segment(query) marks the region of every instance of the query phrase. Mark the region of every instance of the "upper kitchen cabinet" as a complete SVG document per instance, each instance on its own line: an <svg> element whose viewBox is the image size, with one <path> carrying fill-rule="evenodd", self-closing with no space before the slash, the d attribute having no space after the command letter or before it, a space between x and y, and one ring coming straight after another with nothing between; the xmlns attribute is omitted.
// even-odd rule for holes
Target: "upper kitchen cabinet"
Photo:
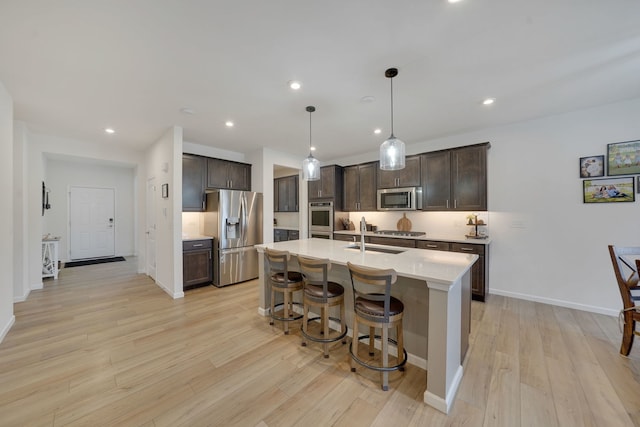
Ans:
<svg viewBox="0 0 640 427"><path fill-rule="evenodd" d="M422 154L423 202L423 210L440 211L448 210L469 211L480 211L487 210L487 167L486 160L489 143L485 143L476 145Z"/></svg>
<svg viewBox="0 0 640 427"><path fill-rule="evenodd" d="M188 154L183 154L182 165L182 199L183 211L190 212L203 210L205 188L206 166L207 168L206 158L200 156Z"/></svg>
<svg viewBox="0 0 640 427"><path fill-rule="evenodd" d="M274 179L274 212L298 212L298 194L299 178L297 174L292 176L284 177Z"/></svg>
<svg viewBox="0 0 640 427"><path fill-rule="evenodd" d="M211 158L207 158L207 188L242 190L250 191L251 187L251 165L247 164Z"/></svg>
<svg viewBox="0 0 640 427"><path fill-rule="evenodd" d="M403 187L419 187L421 184L421 160L422 156L418 155L413 156L408 156L405 158L406 166L401 170L388 171L382 170L377 171L378 179L377 187L380 189Z"/></svg>
<svg viewBox="0 0 640 427"><path fill-rule="evenodd" d="M347 211L375 211L377 208L376 176L377 178L378 161L359 165L351 166L344 168L344 189L345 199L343 208Z"/></svg>
<svg viewBox="0 0 640 427"><path fill-rule="evenodd" d="M308 201L330 200L334 200L334 208L339 209L342 203L342 192L343 168L337 165L321 166L320 173L320 179L315 181L308 181Z"/></svg>

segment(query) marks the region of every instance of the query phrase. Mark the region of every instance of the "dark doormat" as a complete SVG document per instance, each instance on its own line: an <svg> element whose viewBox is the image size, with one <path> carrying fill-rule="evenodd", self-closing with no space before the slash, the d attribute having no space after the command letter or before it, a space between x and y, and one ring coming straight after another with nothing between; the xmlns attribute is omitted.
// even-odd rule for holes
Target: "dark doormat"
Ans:
<svg viewBox="0 0 640 427"><path fill-rule="evenodd" d="M83 266L97 264L114 262L125 261L124 257L119 256L119 257L104 258L85 260L68 262L64 264L65 268L72 267Z"/></svg>

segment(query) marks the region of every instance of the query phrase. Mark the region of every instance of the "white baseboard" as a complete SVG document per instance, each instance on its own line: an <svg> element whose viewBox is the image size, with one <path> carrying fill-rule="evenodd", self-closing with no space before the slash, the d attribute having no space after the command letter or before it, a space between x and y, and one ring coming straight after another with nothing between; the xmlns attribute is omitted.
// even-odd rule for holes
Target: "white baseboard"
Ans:
<svg viewBox="0 0 640 427"><path fill-rule="evenodd" d="M43 289L43 283L41 280L41 282L33 284L30 286L30 290L36 290Z"/></svg>
<svg viewBox="0 0 640 427"><path fill-rule="evenodd" d="M31 289L27 290L26 294L22 296L14 296L13 302L16 303L22 302L26 301L29 295L31 290L29 290Z"/></svg>
<svg viewBox="0 0 640 427"><path fill-rule="evenodd" d="M12 315L9 319L9 321L4 325L0 331L0 343L3 341L6 335L9 331L15 322L15 315Z"/></svg>
<svg viewBox="0 0 640 427"><path fill-rule="evenodd" d="M500 290L498 289L490 289L489 295L494 294L524 300L537 302L584 311L616 317L618 316L619 312L615 310L599 307L575 303L568 301L542 297L526 294Z"/></svg>
<svg viewBox="0 0 640 427"><path fill-rule="evenodd" d="M462 366L459 366L455 374L451 385L445 399L434 394L428 391L428 390L424 392L423 399L425 403L446 414L448 414L455 399L459 385L462 379L463 374L463 370Z"/></svg>

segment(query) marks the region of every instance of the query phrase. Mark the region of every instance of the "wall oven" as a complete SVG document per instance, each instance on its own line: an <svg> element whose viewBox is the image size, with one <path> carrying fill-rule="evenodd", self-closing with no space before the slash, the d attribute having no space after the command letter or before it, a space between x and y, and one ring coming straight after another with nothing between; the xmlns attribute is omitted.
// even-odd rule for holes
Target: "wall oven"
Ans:
<svg viewBox="0 0 640 427"><path fill-rule="evenodd" d="M333 202L311 202L309 205L309 233L310 237L315 237L328 239L332 239L334 227L334 209Z"/></svg>

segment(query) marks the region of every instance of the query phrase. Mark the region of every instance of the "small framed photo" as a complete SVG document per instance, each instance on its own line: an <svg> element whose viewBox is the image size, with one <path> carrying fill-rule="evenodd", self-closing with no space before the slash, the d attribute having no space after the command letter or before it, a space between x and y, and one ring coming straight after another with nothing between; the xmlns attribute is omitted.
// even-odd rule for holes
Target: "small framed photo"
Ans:
<svg viewBox="0 0 640 427"><path fill-rule="evenodd" d="M624 202L635 202L635 177L624 177L622 178L616 178L592 179L583 180L583 203L601 203Z"/></svg>
<svg viewBox="0 0 640 427"><path fill-rule="evenodd" d="M168 192L168 183L164 183L166 184L162 184L161 188L162 194L162 198L167 198L169 197Z"/></svg>
<svg viewBox="0 0 640 427"><path fill-rule="evenodd" d="M608 144L607 147L607 170L608 176L640 174L640 140L634 140L636 141L631 141Z"/></svg>
<svg viewBox="0 0 640 427"><path fill-rule="evenodd" d="M604 155L597 155L599 156L581 157L580 160L580 178L600 177L604 176Z"/></svg>

